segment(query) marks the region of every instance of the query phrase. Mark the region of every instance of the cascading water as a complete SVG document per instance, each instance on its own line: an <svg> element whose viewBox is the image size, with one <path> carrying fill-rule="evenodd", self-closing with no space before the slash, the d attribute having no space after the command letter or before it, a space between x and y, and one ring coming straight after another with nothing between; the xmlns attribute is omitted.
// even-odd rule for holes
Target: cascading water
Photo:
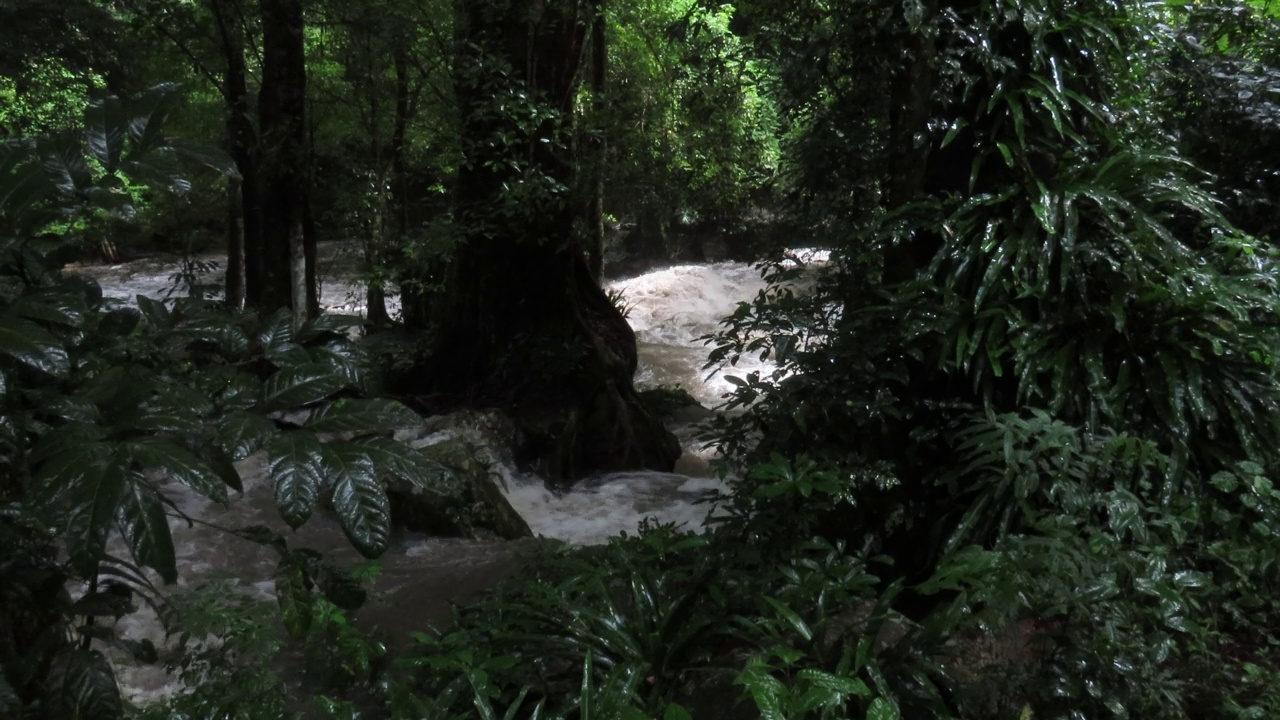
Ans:
<svg viewBox="0 0 1280 720"><path fill-rule="evenodd" d="M637 334L640 364L636 380L639 387L679 386L705 406L715 407L733 386L722 375L704 370L708 351L701 339L715 330L721 319L733 312L739 302L751 300L765 286L758 270L746 263L722 262L713 264L676 266L609 283L609 289L622 293L629 308L628 319ZM691 501L719 485L712 478L653 472L614 473L580 483L571 492L556 495L546 490L541 479L508 471L508 496L513 506L539 535L580 544L602 543L620 531L633 531L645 516L698 528L708 509ZM178 293L180 261L148 259L112 266L79 267L68 270L98 280L106 297L128 302L140 294L158 300ZM329 243L321 247L321 307L326 311L363 313L363 293L351 277L334 273L335 268L352 266L341 245ZM686 442L688 454L706 457L709 453L694 442L690 428L673 428ZM743 357L733 374L769 370L771 364ZM214 264L220 260L215 254L193 258L197 263ZM259 467L242 468L255 480ZM701 467L705 476L705 464L682 463L681 467ZM219 282L216 271L204 280ZM274 512L273 505L255 510ZM393 304L388 309L394 314L399 309Z"/></svg>
<svg viewBox="0 0 1280 720"><path fill-rule="evenodd" d="M704 371L708 350L701 340L741 302L750 300L765 286L758 270L741 262L674 266L609 284L624 296L639 343L638 386L680 386L705 406L718 405L732 386L720 376ZM704 523L710 507L697 501L721 483L707 472L705 462L682 462L681 467L702 469L691 473L628 472L604 475L577 484L569 493L552 494L539 478L504 469L509 501L538 535L578 544L602 543L622 531L633 532L645 517L698 529ZM288 532L276 511L272 493L264 479L262 458L252 457L239 465L246 491L224 508L177 486L170 488L179 509L202 522L192 525L177 517L171 520L180 569L180 587L194 587L218 578L236 578L245 591L267 598L274 592L273 574L277 558L270 551L221 530L261 524L286 533L291 544L317 549L343 561L357 562L336 521L320 512L296 533ZM529 542L484 542L434 538L401 531L380 560L382 571L374 590L380 600L361 612L363 621L384 629L406 633L447 617L450 602L482 589L509 573L530 546ZM97 279L107 297L128 302L140 294L159 300L172 294L182 267L180 262L149 259L115 266L73 268L68 271ZM363 313L362 294L352 278L334 274L333 268L343 266L341 245L321 248L322 306L329 311ZM157 666L122 666L117 669L123 686L135 702L148 703L178 691L182 685ZM125 618L118 632L163 645L163 629L153 616L141 611ZM691 457L708 453L693 444L690 428L677 428ZM736 374L769 369L768 364L745 359L732 371ZM218 259L210 254L195 260L212 264Z"/></svg>

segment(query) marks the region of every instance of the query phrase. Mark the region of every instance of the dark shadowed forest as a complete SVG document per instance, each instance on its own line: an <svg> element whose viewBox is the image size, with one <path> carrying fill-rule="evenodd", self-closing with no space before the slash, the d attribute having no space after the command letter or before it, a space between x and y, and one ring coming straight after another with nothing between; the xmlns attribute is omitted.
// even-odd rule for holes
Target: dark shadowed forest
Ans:
<svg viewBox="0 0 1280 720"><path fill-rule="evenodd" d="M1273 720L1280 717L1280 124L1280 1L1260 0L0 0L0 718L17 720L522 719L601 720Z"/></svg>

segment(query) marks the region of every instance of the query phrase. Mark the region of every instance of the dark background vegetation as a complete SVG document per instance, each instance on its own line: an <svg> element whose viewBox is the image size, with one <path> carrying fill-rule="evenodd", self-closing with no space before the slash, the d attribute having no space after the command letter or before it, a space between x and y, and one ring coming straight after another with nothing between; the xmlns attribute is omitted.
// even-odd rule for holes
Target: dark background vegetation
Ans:
<svg viewBox="0 0 1280 720"><path fill-rule="evenodd" d="M1275 240L1280 209L1280 2L945 0L465 0L2 0L0 25L0 716L42 718L192 717L597 718L1271 718L1280 716L1280 331ZM280 552L278 618L212 592L166 600L178 575L163 477L222 503L242 484L233 462L265 450L280 516L293 528L332 510L357 551L376 559L392 532L387 476L430 487L441 468L387 436L429 412L497 407L517 428L516 462L563 486L605 470L671 469L681 447L634 385L637 339L601 279L672 262L759 259L771 289L743 303L710 343L712 364L767 353L779 372L746 376L704 433L723 449L724 512L704 535L655 525L599 548L548 548L524 575L391 654L348 623L364 601L363 579L259 527L238 532ZM116 637L112 624L144 601L160 609L174 633L224 638L221 648L193 645L180 664L202 677L191 693L150 709L126 708L104 649L155 659L155 647ZM64 264L220 251L222 292L118 307ZM319 313L317 247L330 240L359 260L367 310L360 318ZM782 251L798 244L831 251L808 291L796 293ZM310 680L298 685L276 673L300 647ZM129 553L107 552L117 532Z"/></svg>

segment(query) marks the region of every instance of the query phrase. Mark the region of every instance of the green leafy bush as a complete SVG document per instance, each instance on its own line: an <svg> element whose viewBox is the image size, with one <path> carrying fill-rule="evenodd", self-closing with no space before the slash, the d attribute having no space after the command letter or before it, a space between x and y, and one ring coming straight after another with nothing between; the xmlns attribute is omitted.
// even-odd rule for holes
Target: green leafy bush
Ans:
<svg viewBox="0 0 1280 720"><path fill-rule="evenodd" d="M120 645L144 660L155 648L127 643L94 619L132 613L132 597L163 608L163 598L153 579L173 584L178 573L169 518L186 518L167 497L165 482L178 483L215 502L228 503L230 491L244 490L235 463L264 448L281 516L294 528L306 521L322 494L328 494L345 531L358 551L373 558L385 549L389 533L389 506L379 471L424 483L437 468L383 435L419 420L399 403L359 397L376 387L362 347L347 337L356 320L328 315L297 326L287 312L261 318L188 297L166 304L139 296L136 308L107 303L96 283L59 272L73 239L48 234L50 226L95 210L129 216L131 203L124 177L188 188L182 174L151 158L184 155L222 166L221 157L173 142L161 130L176 97L172 88L159 88L134 107L108 95L89 104L83 136L0 144L0 468L0 530L8 541L0 564L11 603L5 603L1 697L6 713L22 708L33 717L75 715L109 718L123 714L115 680L95 642ZM292 553L282 553L282 600L310 589L324 577ZM118 531L129 552L124 558L113 553L108 540ZM64 588L78 584L86 589L74 602ZM285 419L300 408L306 415L300 426Z"/></svg>

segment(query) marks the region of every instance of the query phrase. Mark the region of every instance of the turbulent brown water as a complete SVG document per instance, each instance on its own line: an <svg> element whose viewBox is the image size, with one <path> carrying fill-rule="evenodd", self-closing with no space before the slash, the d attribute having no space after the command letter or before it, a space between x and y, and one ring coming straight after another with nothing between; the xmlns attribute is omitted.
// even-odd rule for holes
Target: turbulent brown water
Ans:
<svg viewBox="0 0 1280 720"><path fill-rule="evenodd" d="M744 263L722 263L676 266L609 283L630 304L629 319L639 339L640 368L636 380L640 387L680 386L706 406L717 406L732 386L722 374L704 371L708 350L702 341L739 302L751 300L765 286L758 270ZM603 475L579 484L570 492L558 495L548 491L540 478L505 469L508 499L537 535L577 544L598 544L621 532L633 532L646 517L699 529L710 510L699 498L722 485L706 469L710 452L694 444L692 428L674 428L686 442L686 454L679 466L685 473L632 472ZM486 542L433 538L400 531L383 557L372 603L361 613L361 621L395 636L447 620L451 602L465 600L514 571L536 542ZM177 550L182 590L220 579L234 579L247 593L266 599L273 598L275 558L271 551L217 529L264 524L286 532L263 476L263 459L254 456L240 464L246 493L223 507L176 486L170 489L182 511L211 525L171 521ZM130 303L139 294L157 299L186 292L176 286L181 261L162 257L112 266L68 268L72 272L97 279L107 297ZM321 248L321 304L326 311L364 313L363 293L355 279L339 270L358 266L343 245L329 244ZM123 663L116 668L126 692L137 703L149 703L181 690L182 684L160 666L136 666ZM320 513L289 539L292 544L324 551L341 562L358 560L334 519ZM125 618L118 630L136 639L148 638L163 648L165 632L154 616L144 611ZM731 371L739 375L771 366L745 359ZM213 285L221 281L216 270L201 279ZM197 257L203 263L218 263L217 255ZM387 307L394 316L400 309L393 298ZM431 442L430 437L417 437L416 443Z"/></svg>

